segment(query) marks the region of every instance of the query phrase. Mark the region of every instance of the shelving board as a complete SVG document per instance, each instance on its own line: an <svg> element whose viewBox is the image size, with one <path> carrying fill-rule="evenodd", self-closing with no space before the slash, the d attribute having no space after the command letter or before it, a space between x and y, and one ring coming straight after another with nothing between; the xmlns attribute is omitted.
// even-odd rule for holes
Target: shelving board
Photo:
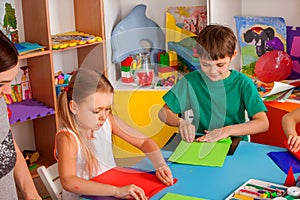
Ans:
<svg viewBox="0 0 300 200"><path fill-rule="evenodd" d="M7 106L10 110L12 114L9 120L10 124L14 124L18 122L23 122L28 120L32 120L37 118L44 117L49 115L53 115L55 113L53 108L51 108L38 101L34 99L29 99L21 102L16 102Z"/></svg>

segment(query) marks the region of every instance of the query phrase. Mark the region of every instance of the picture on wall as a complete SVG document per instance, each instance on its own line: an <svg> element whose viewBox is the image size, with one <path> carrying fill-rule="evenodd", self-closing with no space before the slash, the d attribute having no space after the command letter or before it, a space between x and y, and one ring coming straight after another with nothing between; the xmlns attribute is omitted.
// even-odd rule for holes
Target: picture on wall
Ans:
<svg viewBox="0 0 300 200"><path fill-rule="evenodd" d="M177 7L169 7L167 8L167 12L172 15L175 19L176 23L176 26L185 30L193 33L197 35L207 24L207 7L205 6L190 6L186 7L181 6Z"/></svg>
<svg viewBox="0 0 300 200"><path fill-rule="evenodd" d="M242 58L242 67L241 72L249 76L254 76L254 71L255 65L258 59L263 55L268 52L273 50L277 50L286 51L286 25L284 19L280 17L249 16L235 16L236 27L237 31L237 35Z"/></svg>
<svg viewBox="0 0 300 200"><path fill-rule="evenodd" d="M300 77L300 36L300 27L297 27L287 26L287 52L291 57L293 64L292 72L289 77L289 79L299 79Z"/></svg>
<svg viewBox="0 0 300 200"><path fill-rule="evenodd" d="M18 36L17 23L14 0L2 0L4 1L0 1L0 28L2 32L10 38L13 42L18 43L19 39Z"/></svg>

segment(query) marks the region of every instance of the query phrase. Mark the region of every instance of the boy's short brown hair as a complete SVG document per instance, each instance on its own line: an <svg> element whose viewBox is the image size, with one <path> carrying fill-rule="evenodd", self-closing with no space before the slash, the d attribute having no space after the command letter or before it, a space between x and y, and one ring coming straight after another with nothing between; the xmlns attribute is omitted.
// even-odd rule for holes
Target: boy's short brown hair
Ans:
<svg viewBox="0 0 300 200"><path fill-rule="evenodd" d="M231 29L225 26L219 25L208 25L201 31L197 37L197 50L200 57L205 55L210 56L212 60L217 60L221 58L226 58L224 57L228 56L231 58L234 54L236 46L237 40L236 36L235 35ZM206 53L207 51L208 55Z"/></svg>

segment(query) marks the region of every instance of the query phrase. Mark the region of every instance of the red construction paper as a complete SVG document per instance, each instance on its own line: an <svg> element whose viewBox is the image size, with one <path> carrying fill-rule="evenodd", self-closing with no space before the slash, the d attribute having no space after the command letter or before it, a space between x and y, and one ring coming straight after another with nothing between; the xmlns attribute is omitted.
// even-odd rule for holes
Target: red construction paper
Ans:
<svg viewBox="0 0 300 200"><path fill-rule="evenodd" d="M300 150L296 152L290 150L290 148L288 144L288 140L286 139L284 142L284 144L289 151L299 160L300 160Z"/></svg>
<svg viewBox="0 0 300 200"><path fill-rule="evenodd" d="M117 186L126 186L124 185L134 184L142 188L147 196L150 198L151 197L163 189L168 187L164 184L153 174L148 173L132 169L122 168L115 167L98 176L91 179L93 181L112 185ZM178 179L174 179L174 184L177 180Z"/></svg>

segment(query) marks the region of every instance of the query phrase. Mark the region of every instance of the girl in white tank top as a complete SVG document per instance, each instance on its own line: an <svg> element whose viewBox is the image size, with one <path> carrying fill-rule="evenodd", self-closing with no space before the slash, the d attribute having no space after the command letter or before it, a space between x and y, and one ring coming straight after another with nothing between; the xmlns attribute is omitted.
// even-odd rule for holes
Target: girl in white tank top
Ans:
<svg viewBox="0 0 300 200"><path fill-rule="evenodd" d="M143 189L133 184L120 187L100 183L88 180L116 166L113 156L112 145L112 134L117 136L146 153L153 164L158 178L164 183L168 185L173 184L172 174L163 157L158 146L155 142L138 131L129 126L117 117L112 114L111 109L113 102L113 87L105 76L96 71L80 68L72 77L68 85L65 89L59 96L57 114L59 118L60 126L60 130L56 136L56 140L55 155L57 156L60 179L62 185L64 189L63 196L66 200L77 199L82 195L105 196L112 196L124 199L129 198L147 200Z"/></svg>

